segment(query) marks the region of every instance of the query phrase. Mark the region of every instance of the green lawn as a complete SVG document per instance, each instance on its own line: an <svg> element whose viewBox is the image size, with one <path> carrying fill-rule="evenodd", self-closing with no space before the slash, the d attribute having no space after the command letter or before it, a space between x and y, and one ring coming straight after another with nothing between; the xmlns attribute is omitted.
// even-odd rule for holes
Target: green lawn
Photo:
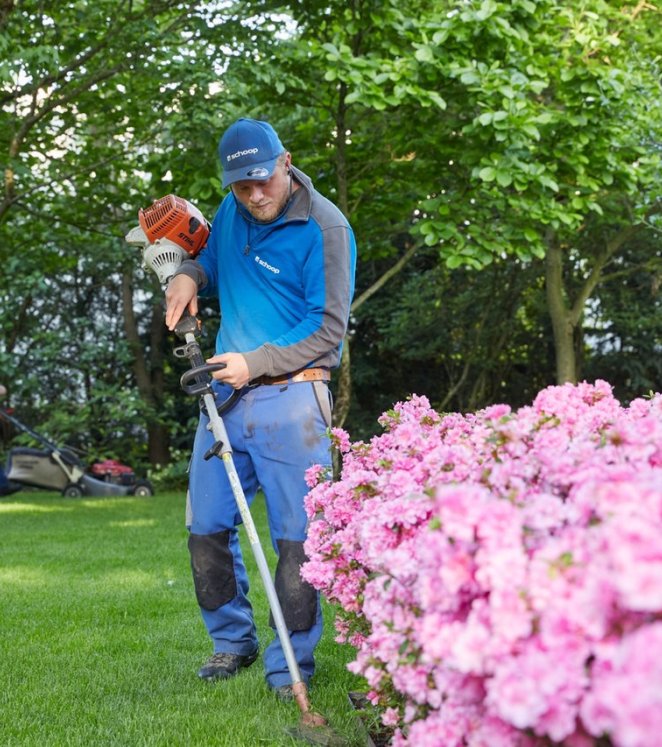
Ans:
<svg viewBox="0 0 662 747"><path fill-rule="evenodd" d="M146 498L67 499L48 492L21 492L0 501L0 745L85 745L175 745L282 746L302 744L287 735L287 729L298 724L301 716L296 704L281 704L265 685L261 660L230 681L213 684L200 681L195 672L212 651L194 598L184 526L184 496L172 493ZM332 610L325 606L325 635L318 651L318 669L310 694L314 709L323 714L346 745L366 745L366 737L347 697L362 684L345 669L354 652L333 642ZM249 547L243 551L253 580L251 592L262 646L271 639L267 601ZM274 563L261 499L252 510L269 563Z"/></svg>

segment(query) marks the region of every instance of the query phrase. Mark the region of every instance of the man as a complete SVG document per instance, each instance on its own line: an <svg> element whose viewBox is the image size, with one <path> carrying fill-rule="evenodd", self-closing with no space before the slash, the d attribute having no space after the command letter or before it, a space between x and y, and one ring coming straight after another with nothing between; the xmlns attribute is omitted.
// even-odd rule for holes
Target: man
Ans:
<svg viewBox="0 0 662 747"><path fill-rule="evenodd" d="M353 233L342 212L315 190L310 178L292 165L292 158L268 122L241 118L228 128L219 142L224 187L232 188L215 214L208 243L196 260L185 261L166 288L166 324L172 331L185 308L197 315L199 295L218 295L222 319L216 340L216 354L207 362L227 365L214 375L214 387L219 403L234 389L243 390L240 400L222 417L233 449L233 458L249 504L259 488L264 491L272 544L278 557L275 584L302 678L308 683L315 670L314 651L323 631L319 594L299 577L308 520L302 503L307 490L303 473L313 464L331 465L327 429L331 424L330 371L339 365L354 287L356 248ZM222 460L203 458L215 439L207 427L209 418L202 412L194 445L189 480L188 512L189 546L196 596L215 651L197 674L208 681L230 677L256 661L259 645L248 593L249 585L239 546L237 526L241 521ZM263 652L267 684L284 699L292 696L291 679L278 635Z"/></svg>

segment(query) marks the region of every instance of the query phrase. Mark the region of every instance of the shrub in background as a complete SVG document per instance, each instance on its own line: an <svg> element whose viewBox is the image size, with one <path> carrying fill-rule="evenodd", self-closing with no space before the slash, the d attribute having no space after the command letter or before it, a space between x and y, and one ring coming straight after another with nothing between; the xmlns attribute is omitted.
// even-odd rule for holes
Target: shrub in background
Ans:
<svg viewBox="0 0 662 747"><path fill-rule="evenodd" d="M621 407L606 382L556 386L541 391L531 406L514 411L502 404L468 415L435 413L425 398L414 396L379 418L385 432L368 442L351 442L346 432L336 429L332 437L344 460L340 480L333 482L317 466L308 472L307 511L312 521L303 576L338 606L338 640L352 644L358 653L350 668L367 680L370 700L381 710L384 723L394 727L393 745L495 747L544 745L650 747L662 732L662 394Z"/></svg>
<svg viewBox="0 0 662 747"><path fill-rule="evenodd" d="M148 476L157 492L173 491L178 490L186 493L188 482L188 472L191 456L190 450L171 449L171 461L168 465L153 467L148 471Z"/></svg>

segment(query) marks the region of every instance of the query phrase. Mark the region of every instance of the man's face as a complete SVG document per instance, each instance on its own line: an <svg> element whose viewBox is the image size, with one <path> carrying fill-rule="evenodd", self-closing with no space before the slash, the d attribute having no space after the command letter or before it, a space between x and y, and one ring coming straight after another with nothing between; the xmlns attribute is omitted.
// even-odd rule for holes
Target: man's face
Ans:
<svg viewBox="0 0 662 747"><path fill-rule="evenodd" d="M266 180L241 180L232 184L231 188L236 198L250 213L255 219L261 222L270 222L280 215L290 196L289 153L286 158L278 162L271 177Z"/></svg>

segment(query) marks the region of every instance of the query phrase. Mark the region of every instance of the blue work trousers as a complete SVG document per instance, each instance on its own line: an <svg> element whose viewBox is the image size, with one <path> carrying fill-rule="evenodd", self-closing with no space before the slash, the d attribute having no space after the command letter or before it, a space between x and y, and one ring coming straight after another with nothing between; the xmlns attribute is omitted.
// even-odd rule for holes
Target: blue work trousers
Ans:
<svg viewBox="0 0 662 747"><path fill-rule="evenodd" d="M232 458L249 506L261 487L265 497L271 543L279 559L276 574L276 587L302 677L307 682L314 673L314 651L322 633L322 619L319 594L305 583L306 589L300 589L299 570L308 523L302 501L308 490L305 481L305 470L315 464L330 466L330 446L327 433L331 417L331 396L324 382L301 382L284 385L264 385L245 389L237 404L221 415L232 449ZM219 458L203 459L215 440L208 427L209 417L201 412L191 460L187 514L190 548L202 545L212 549L202 551L205 579L196 578L196 550L191 549L193 573L202 616L214 646L214 651L248 655L259 647L251 603L248 598L249 583L239 544L238 529L241 519L224 462ZM267 684L274 688L291 683L291 678L280 641L277 634L264 651L263 656ZM294 587L292 608L303 598L307 613L298 616L300 624L288 622L289 595L279 589L279 573L285 589ZM223 402L232 391L228 386L213 382L217 403Z"/></svg>

